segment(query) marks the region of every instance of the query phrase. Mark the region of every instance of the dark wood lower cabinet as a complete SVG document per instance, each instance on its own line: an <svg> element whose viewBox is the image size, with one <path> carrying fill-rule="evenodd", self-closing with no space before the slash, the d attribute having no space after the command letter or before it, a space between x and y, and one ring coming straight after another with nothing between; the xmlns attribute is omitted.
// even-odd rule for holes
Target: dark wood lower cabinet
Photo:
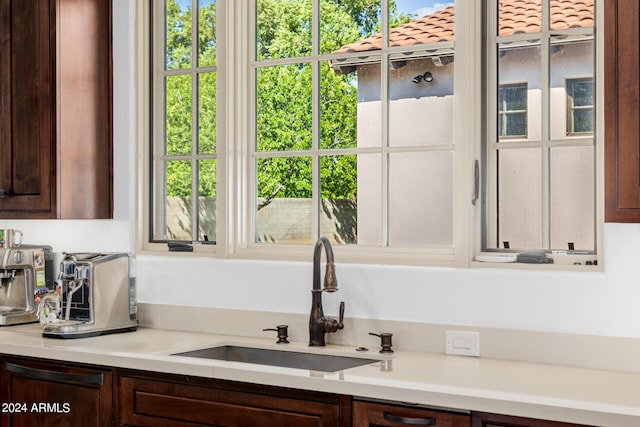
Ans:
<svg viewBox="0 0 640 427"><path fill-rule="evenodd" d="M397 427L412 425L416 425L446 427L469 427L471 424L471 419L469 413L457 413L446 411L435 410L418 407L373 402L353 401L353 426L356 427Z"/></svg>
<svg viewBox="0 0 640 427"><path fill-rule="evenodd" d="M121 374L118 402L119 424L129 426L173 427L178 426L219 426L230 427L253 426L334 426L347 427L351 425L351 397L346 396L241 383L180 376L130 372Z"/></svg>
<svg viewBox="0 0 640 427"><path fill-rule="evenodd" d="M551 421L502 415L488 413L474 412L472 415L472 427L579 427L579 425L575 424Z"/></svg>
<svg viewBox="0 0 640 427"><path fill-rule="evenodd" d="M574 424L478 412L434 409L391 402L371 401L350 396L180 375L156 373L12 356L0 356L0 427L119 426L187 427L204 426L234 427L273 426L399 427L409 425L434 425L438 427L579 427Z"/></svg>
<svg viewBox="0 0 640 427"><path fill-rule="evenodd" d="M83 426L91 426L102 427L111 426L113 421L112 411L113 377L111 370L67 364L55 361L41 361L19 358L1 359L0 378L0 426L5 427L14 427Z"/></svg>

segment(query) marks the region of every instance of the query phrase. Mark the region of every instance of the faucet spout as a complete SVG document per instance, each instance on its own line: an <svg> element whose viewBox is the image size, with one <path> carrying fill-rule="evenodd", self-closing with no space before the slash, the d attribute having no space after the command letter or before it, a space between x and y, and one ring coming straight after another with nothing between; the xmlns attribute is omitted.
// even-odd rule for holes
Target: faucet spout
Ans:
<svg viewBox="0 0 640 427"><path fill-rule="evenodd" d="M319 238L315 245L313 260L313 275L312 298L312 305L309 323L309 346L325 346L325 333L332 332L343 329L344 309L344 302L341 302L340 309L339 320L324 317L322 302L322 291L333 292L338 291L333 252L330 240L323 236ZM326 255L326 265L324 285L321 289L320 283L321 279L320 268L322 249L324 248Z"/></svg>

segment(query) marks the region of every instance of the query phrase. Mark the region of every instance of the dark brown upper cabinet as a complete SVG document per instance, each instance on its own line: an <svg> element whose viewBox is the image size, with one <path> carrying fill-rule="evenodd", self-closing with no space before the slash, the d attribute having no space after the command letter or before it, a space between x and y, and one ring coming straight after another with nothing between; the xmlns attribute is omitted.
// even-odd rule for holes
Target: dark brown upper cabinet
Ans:
<svg viewBox="0 0 640 427"><path fill-rule="evenodd" d="M605 222L640 222L640 33L640 3L636 0L605 0L604 6L605 16L605 46L604 50L605 66Z"/></svg>
<svg viewBox="0 0 640 427"><path fill-rule="evenodd" d="M101 219L113 217L112 68L112 0L0 0L0 218L31 219Z"/></svg>
<svg viewBox="0 0 640 427"><path fill-rule="evenodd" d="M55 46L52 42L53 11L48 0L23 1L19 0L0 0L0 200L0 217L49 217L56 207L55 186L55 133L54 84L53 79L55 68L53 57Z"/></svg>

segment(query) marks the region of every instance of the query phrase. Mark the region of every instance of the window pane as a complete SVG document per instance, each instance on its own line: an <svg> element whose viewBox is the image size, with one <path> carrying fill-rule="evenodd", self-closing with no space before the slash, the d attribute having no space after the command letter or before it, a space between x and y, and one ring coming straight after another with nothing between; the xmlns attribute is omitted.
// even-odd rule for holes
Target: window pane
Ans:
<svg viewBox="0 0 640 427"><path fill-rule="evenodd" d="M199 225L198 240L205 240L205 235L208 241L216 241L216 185L217 181L216 176L216 160L200 160L198 163L198 183L199 207L198 211L199 215L198 220Z"/></svg>
<svg viewBox="0 0 640 427"><path fill-rule="evenodd" d="M514 47L503 43L499 47L498 74L499 96L497 122L498 140L517 137L535 140L541 140L541 58L539 45L519 47Z"/></svg>
<svg viewBox="0 0 640 427"><path fill-rule="evenodd" d="M166 69L179 69L191 67L192 31L191 0L167 0L165 3L165 18L166 22L165 45L165 63Z"/></svg>
<svg viewBox="0 0 640 427"><path fill-rule="evenodd" d="M505 1L493 0L498 3L498 35L503 36L520 33L539 33L542 28L542 0L529 0L525 2Z"/></svg>
<svg viewBox="0 0 640 427"><path fill-rule="evenodd" d="M198 95L199 100L198 117L199 134L198 141L198 152L203 153L212 154L216 152L216 114L217 110L216 105L216 91L217 75L214 71L209 73L203 73L198 75L199 80Z"/></svg>
<svg viewBox="0 0 640 427"><path fill-rule="evenodd" d="M256 242L279 243L310 243L312 238L312 165L310 157L297 157L293 158L271 158L257 159L256 167L257 183L257 201Z"/></svg>
<svg viewBox="0 0 640 427"><path fill-rule="evenodd" d="M390 2L390 12L389 21L390 35L389 46L403 46L442 42L450 42L454 40L454 1L444 1L417 0L415 1L400 1Z"/></svg>
<svg viewBox="0 0 640 427"><path fill-rule="evenodd" d="M275 59L309 56L312 52L311 48L312 34L312 0L257 0L257 45L256 54L258 60Z"/></svg>
<svg viewBox="0 0 640 427"><path fill-rule="evenodd" d="M571 90L569 91L569 95L573 102L573 107L582 107L593 106L593 82L590 78L589 80L570 81Z"/></svg>
<svg viewBox="0 0 640 427"><path fill-rule="evenodd" d="M383 244L382 233L382 172L381 155L377 154L361 154L357 156L357 168L358 172L357 181L357 243L360 245L379 245Z"/></svg>
<svg viewBox="0 0 640 427"><path fill-rule="evenodd" d="M572 134L589 134L593 132L593 109L591 108L589 109L573 109L572 121Z"/></svg>
<svg viewBox="0 0 640 427"><path fill-rule="evenodd" d="M212 66L216 66L217 54L216 48L217 46L216 31L216 0L198 0L199 12L199 41L198 39L199 63L199 67Z"/></svg>
<svg viewBox="0 0 640 427"><path fill-rule="evenodd" d="M321 157L320 162L321 195L320 218L320 234L326 236L335 243L353 244L357 243L358 203L357 184L358 180L357 171L357 155L343 155L341 156L329 156Z"/></svg>
<svg viewBox="0 0 640 427"><path fill-rule="evenodd" d="M393 153L389 155L389 245L412 245L451 246L453 241L453 152L433 152L405 153Z"/></svg>
<svg viewBox="0 0 640 427"><path fill-rule="evenodd" d="M502 85L499 89L499 97L498 110L501 112L505 112L517 110L527 110L527 84L518 84L516 85Z"/></svg>
<svg viewBox="0 0 640 427"><path fill-rule="evenodd" d="M165 216L166 226L166 239L173 240L191 240L192 221L191 216L192 209L191 204L192 199L191 196L192 166L190 161L168 161L166 164L165 174L166 184L166 212Z"/></svg>
<svg viewBox="0 0 640 427"><path fill-rule="evenodd" d="M257 150L262 151L282 151L311 149L312 139L312 70L310 64L293 64L260 68L257 72Z"/></svg>
<svg viewBox="0 0 640 427"><path fill-rule="evenodd" d="M358 78L357 83L357 118L356 122L357 130L357 148L374 147L380 148L382 145L382 135L381 131L382 121L382 106L380 98L380 57L376 57L376 62L369 64L358 65L357 70L354 74ZM323 148L328 148L324 141L321 142ZM335 70L337 61L332 61Z"/></svg>
<svg viewBox="0 0 640 427"><path fill-rule="evenodd" d="M577 134L589 134L593 132L593 111L594 101L593 94L594 56L594 45L592 40L576 42L562 42L552 39L552 44L550 50L550 107L551 139L560 139Z"/></svg>
<svg viewBox="0 0 640 427"><path fill-rule="evenodd" d="M168 76L165 81L166 97L166 144L165 151L167 155L187 154L191 153L192 135L191 131L192 127L192 96L191 75L178 75L176 76Z"/></svg>
<svg viewBox="0 0 640 427"><path fill-rule="evenodd" d="M530 149L502 149L498 151L498 199L497 203L498 217L498 230L496 239L491 246L491 240L494 236L489 236L489 247L503 247L503 242L508 241L510 248L525 249L542 248L542 192L541 149L537 148Z"/></svg>
<svg viewBox="0 0 640 427"><path fill-rule="evenodd" d="M356 132L358 121L358 92L359 88L358 73L341 74L341 69L333 70L326 61L321 63L320 104L321 124L320 147L324 149L343 148L353 148L357 146Z"/></svg>
<svg viewBox="0 0 640 427"><path fill-rule="evenodd" d="M593 146L582 146L580 147L560 147L552 148L550 156L551 166L551 248L567 250L569 242L573 242L577 250L595 250L594 231L595 225L594 150Z"/></svg>
<svg viewBox="0 0 640 427"><path fill-rule="evenodd" d="M499 86L498 99L498 134L500 138L517 137L523 138L527 136L527 98L528 94L526 82L525 84L503 85Z"/></svg>
<svg viewBox="0 0 640 427"><path fill-rule="evenodd" d="M327 53L338 51L354 51L371 50L367 37L380 30L380 0L370 0L366 2L340 2L333 0L320 0L320 53ZM380 49L379 42L376 50Z"/></svg>
<svg viewBox="0 0 640 427"><path fill-rule="evenodd" d="M570 28L583 27L594 27L594 1L576 1L550 0L550 26L552 30L562 30Z"/></svg>
<svg viewBox="0 0 640 427"><path fill-rule="evenodd" d="M389 67L389 146L409 146L447 144L453 144L454 87L453 89L454 71L453 55L445 55L402 61L391 59ZM435 66L434 60L439 64Z"/></svg>

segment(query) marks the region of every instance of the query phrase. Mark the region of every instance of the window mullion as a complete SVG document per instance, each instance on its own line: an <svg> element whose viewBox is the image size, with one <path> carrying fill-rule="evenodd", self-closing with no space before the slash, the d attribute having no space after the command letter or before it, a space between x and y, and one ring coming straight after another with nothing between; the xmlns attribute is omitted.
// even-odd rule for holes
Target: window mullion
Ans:
<svg viewBox="0 0 640 427"><path fill-rule="evenodd" d="M453 246L456 266L467 267L474 251L473 225L474 213L480 213L479 204L472 206L476 161L480 160L477 156L482 129L480 111L482 107L482 56L478 53L482 51L482 38L477 35L482 31L481 18L483 5L478 2L470 2L456 1L456 36L454 80L453 93L455 100L453 123L464 123L464 126L455 126L452 150L454 154L453 213Z"/></svg>
<svg viewBox="0 0 640 427"><path fill-rule="evenodd" d="M153 45L157 48L153 53L154 68L153 79L154 93L163 95L153 97L153 123L152 172L154 177L153 184L152 208L153 216L153 231L151 239L155 241L158 230L162 230L163 239L167 234L165 219L166 215L166 166L167 162L164 157L166 137L166 61L165 57L166 47L166 38L165 34L166 24L166 19L163 7L154 7L153 11L154 15L154 40L159 41ZM159 155L163 157L159 159Z"/></svg>
<svg viewBox="0 0 640 427"><path fill-rule="evenodd" d="M320 212L322 200L321 192L320 163L320 117L321 113L320 108L320 98L319 94L320 86L320 67L318 61L312 61L312 72L313 76L312 81L312 120L313 124L312 131L312 148L311 152L312 166L312 192L311 235L312 241L316 241L319 237L320 233ZM317 48L316 37L314 40L314 50ZM316 3L314 3L314 14L315 8ZM315 31L314 34L319 34Z"/></svg>
<svg viewBox="0 0 640 427"><path fill-rule="evenodd" d="M389 53L388 49L389 31L389 6L387 1L381 1L381 19L382 53L380 57L381 110L381 114L380 118L381 124L380 130L381 134L381 154L380 159L381 175L381 213L380 218L381 240L380 244L384 247L389 247L389 158L389 107L388 103L389 97L388 77L389 71Z"/></svg>
<svg viewBox="0 0 640 427"><path fill-rule="evenodd" d="M551 196L550 167L550 119L550 27L550 0L544 0L542 3L542 18L541 51L541 99L542 105L541 111L542 141L541 152L542 166L542 204L541 208L542 220L542 248L550 248L551 236L551 226L550 222L551 214L551 208L550 204Z"/></svg>
<svg viewBox="0 0 640 427"><path fill-rule="evenodd" d="M320 27L319 20L321 19L319 0L314 0L312 7L312 59L311 63L312 71L312 96L311 100L312 108L312 153L311 157L312 167L312 198L311 202L312 206L311 219L311 237L312 241L316 241L319 237L321 232L320 227L320 212L322 200L321 194L320 163L320 154L319 154L321 127L320 121L321 111L320 98L319 94L320 88L320 67L317 58L320 52Z"/></svg>
<svg viewBox="0 0 640 427"><path fill-rule="evenodd" d="M488 42L485 48L488 54L485 70L487 77L486 101L484 107L488 113L485 117L487 131L485 136L486 142L486 149L484 150L486 170L482 177L486 180L485 189L485 206L487 220L478 226L484 226L485 230L483 238L482 247L500 247L497 240L498 230L498 214L497 207L498 181L497 171L498 163L497 120L498 102L497 98L498 88L498 62L499 38L497 34L498 16L498 2L489 2L485 32Z"/></svg>
<svg viewBox="0 0 640 427"><path fill-rule="evenodd" d="M197 68L199 64L198 45L199 20L198 15L198 0L192 0L191 47L191 80L192 94L191 105L192 115L191 132L191 151L192 157L190 162L191 164L191 236L194 241L200 240L198 234L199 227L199 193L198 188L199 184L198 161L196 157L198 152L198 145L199 93Z"/></svg>

